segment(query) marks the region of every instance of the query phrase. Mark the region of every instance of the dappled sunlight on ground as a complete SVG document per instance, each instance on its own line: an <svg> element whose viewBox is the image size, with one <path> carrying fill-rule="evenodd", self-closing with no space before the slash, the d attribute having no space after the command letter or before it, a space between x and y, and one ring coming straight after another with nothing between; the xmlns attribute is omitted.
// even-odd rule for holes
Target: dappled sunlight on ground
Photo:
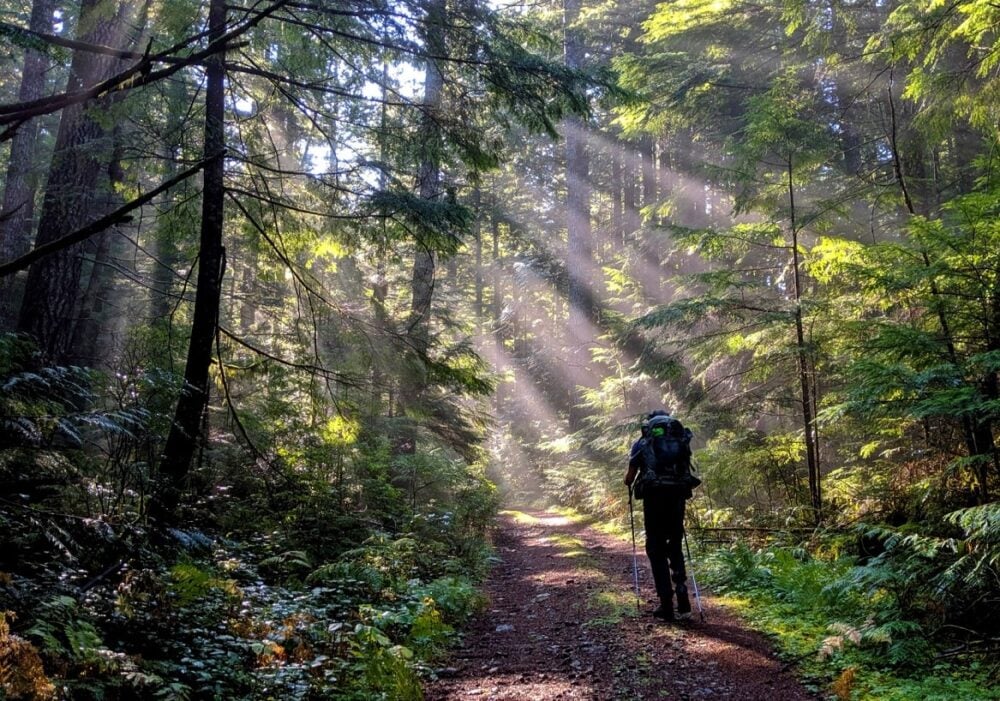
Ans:
<svg viewBox="0 0 1000 701"><path fill-rule="evenodd" d="M648 615L655 602L645 558L640 559L641 601L637 601L633 583L631 544L588 527L581 519L544 512L511 510L504 512L495 544L498 560L487 586L489 605L472 624L463 646L454 652L449 662L439 672L440 679L426 686L427 701L471 698L526 701L649 699L766 699L770 701L797 701L812 698L773 656L764 638L745 629L709 598L708 623L662 624Z"/></svg>

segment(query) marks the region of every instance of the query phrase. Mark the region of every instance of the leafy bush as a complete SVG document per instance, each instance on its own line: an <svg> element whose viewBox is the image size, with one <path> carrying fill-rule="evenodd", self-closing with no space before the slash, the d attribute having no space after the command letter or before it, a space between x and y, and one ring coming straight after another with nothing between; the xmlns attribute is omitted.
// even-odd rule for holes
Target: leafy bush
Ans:
<svg viewBox="0 0 1000 701"><path fill-rule="evenodd" d="M9 613L0 613L0 690L4 697L30 699L34 701L44 701L55 697L55 687L46 675L44 671L41 657L37 648L20 636L10 633Z"/></svg>
<svg viewBox="0 0 1000 701"><path fill-rule="evenodd" d="M885 552L860 563L850 554L825 559L810 556L803 548L773 546L756 551L743 544L716 551L705 560L707 581L718 591L741 598L733 600L755 624L776 635L783 650L803 662L807 673L838 679L834 686L842 698L911 698L934 697L936 688L959 687L985 691L988 681L985 667L980 667L972 650L967 650L972 664L953 665L941 660L942 650L950 641L947 636L948 603L958 592L951 587L961 580L959 573L974 573L982 549L974 548L977 559L958 566L968 554L956 559L954 541L884 528L865 527L859 532L867 538L880 537ZM953 517L956 522L985 525L990 520L983 513ZM893 694L882 695L887 688L893 688Z"/></svg>

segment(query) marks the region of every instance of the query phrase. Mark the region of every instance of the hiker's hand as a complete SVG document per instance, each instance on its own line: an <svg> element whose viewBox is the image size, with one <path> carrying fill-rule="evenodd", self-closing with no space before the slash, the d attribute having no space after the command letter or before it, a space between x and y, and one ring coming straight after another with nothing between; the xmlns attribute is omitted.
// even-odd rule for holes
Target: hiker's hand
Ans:
<svg viewBox="0 0 1000 701"><path fill-rule="evenodd" d="M631 487L635 479L637 471L633 469L629 469L626 474L624 478L624 483L626 487Z"/></svg>

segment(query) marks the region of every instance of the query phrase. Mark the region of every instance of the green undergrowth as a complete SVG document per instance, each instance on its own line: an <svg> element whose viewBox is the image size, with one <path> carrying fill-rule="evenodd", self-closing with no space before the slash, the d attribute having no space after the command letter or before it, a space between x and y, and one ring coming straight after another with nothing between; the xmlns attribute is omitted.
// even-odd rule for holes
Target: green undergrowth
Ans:
<svg viewBox="0 0 1000 701"><path fill-rule="evenodd" d="M816 557L805 549L774 546L757 551L741 544L714 552L702 560L706 579L723 604L736 611L754 627L772 636L784 659L797 664L808 685L832 698L866 701L933 699L955 701L1000 699L997 664L961 645L953 648L939 633L944 627L942 613L929 598L917 602L917 587L935 586L929 571L924 581L909 581L910 574L887 562L859 562L855 557L830 555Z"/></svg>
<svg viewBox="0 0 1000 701"><path fill-rule="evenodd" d="M466 562L445 556L407 534L398 535L377 534L330 562L315 563L305 551L282 551L260 557L262 544L204 539L205 546L170 563L150 561L127 572L113 599L98 590L87 596L47 593L30 613L31 623L13 640L32 647L53 680L73 698L226 699L291 699L402 700L422 698L420 677L433 674L433 664L456 638L456 628L483 603ZM13 642L0 636L0 652L10 654ZM56 698L46 694L11 698ZM9 582L7 594L22 582ZM204 538L179 532L179 537Z"/></svg>

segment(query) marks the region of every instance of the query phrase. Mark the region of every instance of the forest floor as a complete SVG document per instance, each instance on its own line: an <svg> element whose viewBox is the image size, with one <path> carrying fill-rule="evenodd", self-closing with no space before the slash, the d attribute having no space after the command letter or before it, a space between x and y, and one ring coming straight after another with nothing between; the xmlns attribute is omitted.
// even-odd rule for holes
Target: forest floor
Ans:
<svg viewBox="0 0 1000 701"><path fill-rule="evenodd" d="M636 610L631 545L582 523L547 511L504 512L494 541L498 559L486 584L487 607L470 622L462 644L452 652L435 681L425 683L427 701L470 699L533 701L580 699L610 701L638 699L776 701L816 699L775 656L766 638L750 630L709 596L702 597L706 620L700 621L693 597L694 615L686 622L664 623L649 614L656 602L647 562L639 543L641 610Z"/></svg>

